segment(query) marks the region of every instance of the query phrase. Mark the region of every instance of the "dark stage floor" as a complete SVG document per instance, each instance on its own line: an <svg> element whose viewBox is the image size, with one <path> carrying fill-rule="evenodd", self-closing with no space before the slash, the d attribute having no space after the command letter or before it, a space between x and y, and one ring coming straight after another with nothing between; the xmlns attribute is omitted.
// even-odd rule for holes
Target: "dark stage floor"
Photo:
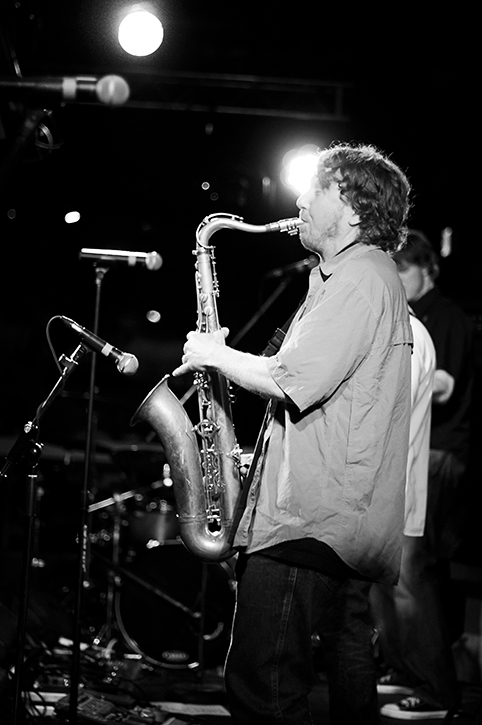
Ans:
<svg viewBox="0 0 482 725"><path fill-rule="evenodd" d="M172 502L165 490L161 496L157 487L130 478L116 499L108 487L98 495L99 503L91 504L85 561L79 562L75 532L77 504L61 470L53 469L44 488L34 531L34 554L28 580L28 610L20 695L10 670L18 664L18 623L23 601L24 522L20 516L3 515L9 534L2 548L0 586L0 725L22 725L71 721L68 704L54 706L70 695L72 678L81 685L77 707L77 723L141 723L164 722L170 725L227 725L231 722L220 672L228 647L235 595L232 563L205 564L188 552L180 542ZM482 725L482 687L479 673L475 678L461 681L463 708L456 722L462 725ZM311 696L314 725L329 725L328 696L321 656L314 645L313 655L319 678ZM473 590L463 589L463 603L473 596L476 625L480 618L481 578L473 582ZM82 575L83 586L78 618L79 564L87 565ZM380 695L380 704L397 700L397 696ZM383 725L396 721L384 718Z"/></svg>
<svg viewBox="0 0 482 725"><path fill-rule="evenodd" d="M133 725L137 723L154 723L202 725L228 725L231 721L222 679L222 665L203 667L197 666L193 648L191 663L166 666L164 662L156 662L154 657L136 652L134 639L131 647L126 646L125 638L116 623L107 634L110 639L103 645L82 645L72 656L72 642L61 637L53 646L38 640L39 631L45 626L39 606L30 616L31 620L37 618L29 627L34 635L28 635L25 648L26 658L23 666L22 679L24 683L21 699L11 673L0 670L0 725L16 725L32 723L96 723L107 725L113 721ZM482 685L461 682L462 708L455 721L461 725L482 725ZM318 667L318 681L310 697L314 725L330 725L327 685L322 669ZM72 678L79 678L80 687L75 720L69 708ZM398 699L397 695L379 695L380 706ZM207 650L207 659L213 663L220 658ZM381 725L393 724L393 719L381 718ZM435 723L452 722L440 719L429 721ZM15 652L13 659L13 668L18 662ZM77 662L78 669L73 670L73 660ZM56 612L52 611L50 616L55 620ZM318 659L314 651L315 665ZM51 625L55 630L55 621Z"/></svg>
<svg viewBox="0 0 482 725"><path fill-rule="evenodd" d="M91 547L88 585L82 597L80 644L72 645L76 630L74 599L77 561L64 551L49 554L44 564L31 571L21 698L10 669L18 665L18 626L19 600L15 593L14 576L8 588L0 589L0 725L27 725L31 723L101 723L121 722L126 724L163 722L169 725L227 725L231 722L222 680L221 671L229 640L229 630L234 604L234 591L230 565L202 564L187 553L183 547L173 543L141 555L125 555L116 566L100 545ZM462 725L482 725L482 686L478 678L461 683L462 709L456 722ZM314 725L329 725L329 703L322 658L314 644L313 657L319 680L311 695ZM72 719L68 703L73 677L80 685L76 720ZM10 557L10 574L21 571L21 558ZM397 700L399 695L379 695L380 705ZM393 723L393 719L381 718L382 725Z"/></svg>
<svg viewBox="0 0 482 725"><path fill-rule="evenodd" d="M57 643L50 645L38 639L41 629L51 639L51 634L39 606L30 614L29 633L25 647L26 658L22 667L23 686L21 696L10 673L0 670L0 725L15 725L67 723L108 725L113 722L129 725L157 723L168 725L228 725L231 721L222 678L222 664L212 665L220 659L220 654L206 649L206 657L211 666L196 666L195 648L191 649L192 660L186 664L171 664L155 661L155 657L137 652L135 640L127 647L123 621L115 621L110 631L104 630L104 645L85 644L85 631L80 648L72 650L72 642L61 637ZM482 685L460 682L462 707L455 721L460 725L482 725ZM319 678L310 697L314 725L330 724L328 690L318 652L314 648L313 655ZM72 680L78 678L80 685L75 718L70 710L69 699L72 689ZM379 705L398 700L398 695L379 695ZM381 725L393 724L395 720L381 717ZM429 722L444 723L453 721L438 719ZM49 614L55 620L56 613L53 609ZM13 667L19 662L14 653ZM175 629L173 620L165 623ZM157 658L157 649L149 649ZM55 630L55 621L50 621L51 628Z"/></svg>
<svg viewBox="0 0 482 725"><path fill-rule="evenodd" d="M86 688L79 697L77 723L101 723L120 722L129 724L162 722L166 725L180 725L185 722L194 725L227 725L231 722L220 675L217 671L194 672L185 670L176 672L154 670L140 674L132 679L110 686L100 682L97 690ZM17 723L62 723L71 722L68 712L68 700L63 700L58 688L31 690L25 698L27 713L22 708ZM452 720L460 725L479 725L482 721L482 687L461 684L462 698L462 708L460 714ZM314 725L329 725L327 685L321 672L319 680L310 697ZM59 703L67 703L58 715L48 701L56 701L59 709ZM7 711L0 721L6 725L15 722ZM380 697L380 706L397 698L385 695ZM381 725L394 724L395 720L381 717ZM429 721L434 724L452 722L447 720L438 719Z"/></svg>

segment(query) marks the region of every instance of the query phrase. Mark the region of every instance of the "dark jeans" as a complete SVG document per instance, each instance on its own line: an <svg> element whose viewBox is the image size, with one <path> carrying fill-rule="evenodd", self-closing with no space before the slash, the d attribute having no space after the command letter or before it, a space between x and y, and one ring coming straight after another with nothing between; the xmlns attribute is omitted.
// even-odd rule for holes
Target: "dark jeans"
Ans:
<svg viewBox="0 0 482 725"><path fill-rule="evenodd" d="M312 652L312 633L318 632L324 647L330 702L331 725L375 725L379 724L375 671L372 649L372 627L366 596L368 585L337 578L254 554L250 556L240 556L237 566L238 589L232 640L226 663L225 679L231 716L235 725L307 725L313 723L309 706L308 696L316 681Z"/></svg>
<svg viewBox="0 0 482 725"><path fill-rule="evenodd" d="M372 602L375 625L379 633L382 655L386 665L396 670L406 683L414 687L415 693L436 707L449 708L457 704L459 693L450 635L442 594L443 588L449 578L449 556L457 549L458 539L454 510L455 496L464 472L464 467L452 454L439 451L431 451L426 525L423 537L404 537L400 578L397 587L373 586L370 596Z"/></svg>

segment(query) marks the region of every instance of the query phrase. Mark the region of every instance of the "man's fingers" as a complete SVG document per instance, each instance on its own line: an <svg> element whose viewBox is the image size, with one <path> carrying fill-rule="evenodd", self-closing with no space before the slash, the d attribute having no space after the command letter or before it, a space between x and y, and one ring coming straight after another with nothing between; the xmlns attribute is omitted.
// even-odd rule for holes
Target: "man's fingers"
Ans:
<svg viewBox="0 0 482 725"><path fill-rule="evenodd" d="M188 372L189 370L189 365L187 364L183 364L172 371L171 375L174 377L177 377L182 375Z"/></svg>

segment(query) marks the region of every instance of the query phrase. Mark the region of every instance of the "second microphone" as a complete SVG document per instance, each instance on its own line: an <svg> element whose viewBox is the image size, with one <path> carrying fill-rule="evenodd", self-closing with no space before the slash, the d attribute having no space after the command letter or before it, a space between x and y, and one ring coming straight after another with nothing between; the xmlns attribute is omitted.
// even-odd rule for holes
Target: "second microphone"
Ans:
<svg viewBox="0 0 482 725"><path fill-rule="evenodd" d="M83 344L91 350L113 360L116 364L117 368L122 374L131 375L135 374L139 367L138 359L132 354L120 351L96 335L68 317L60 316L65 325L72 329L80 335Z"/></svg>

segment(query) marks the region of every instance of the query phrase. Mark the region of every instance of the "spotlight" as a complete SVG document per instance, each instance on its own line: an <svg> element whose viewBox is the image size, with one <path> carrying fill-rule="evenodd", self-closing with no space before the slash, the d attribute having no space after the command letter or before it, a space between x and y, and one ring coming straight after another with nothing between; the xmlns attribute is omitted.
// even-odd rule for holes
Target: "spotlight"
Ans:
<svg viewBox="0 0 482 725"><path fill-rule="evenodd" d="M146 314L146 317L149 322L154 323L154 324L159 322L161 318L161 313L157 310L151 309L153 310L149 310Z"/></svg>
<svg viewBox="0 0 482 725"><path fill-rule="evenodd" d="M153 13L138 6L134 6L123 19L119 26L118 35L118 39L121 46L127 53L137 56L146 56L155 52L163 42L164 30L161 22Z"/></svg>
<svg viewBox="0 0 482 725"><path fill-rule="evenodd" d="M298 195L304 193L309 187L313 176L316 170L319 152L319 148L312 144L308 144L298 149L294 149L286 153L283 159L283 169L281 175L281 179L284 184Z"/></svg>
<svg viewBox="0 0 482 725"><path fill-rule="evenodd" d="M67 212L64 217L64 221L68 224L72 224L78 222L80 219L80 213L77 211L70 211L72 212Z"/></svg>

